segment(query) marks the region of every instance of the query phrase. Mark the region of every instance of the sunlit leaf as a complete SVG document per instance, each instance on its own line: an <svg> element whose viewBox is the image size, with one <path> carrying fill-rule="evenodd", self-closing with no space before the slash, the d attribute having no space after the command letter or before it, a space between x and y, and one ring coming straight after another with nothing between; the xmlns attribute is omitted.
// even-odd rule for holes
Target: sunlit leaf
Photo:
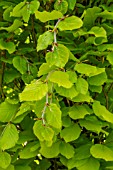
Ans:
<svg viewBox="0 0 113 170"><path fill-rule="evenodd" d="M35 81L31 83L32 84L27 85L23 91L19 96L20 97L20 101L34 101L42 99L46 94L48 90L48 89L47 85L40 81Z"/></svg>
<svg viewBox="0 0 113 170"><path fill-rule="evenodd" d="M49 77L49 80L54 83L57 83L59 87L61 86L65 88L71 88L72 86L71 80L70 82L69 79L69 75L65 72L60 71L56 71L52 73L51 73Z"/></svg>
<svg viewBox="0 0 113 170"><path fill-rule="evenodd" d="M11 124L7 124L2 133L0 137L0 148L3 150L11 148L14 146L15 146L16 142L17 143L19 136L18 137L18 132L15 126L16 125Z"/></svg>
<svg viewBox="0 0 113 170"><path fill-rule="evenodd" d="M48 52L46 55L46 59L47 63L51 66L54 65L58 67L62 67L61 68L65 66L65 65L68 61L69 57L69 52L68 48L61 44L57 44L59 45L54 47L54 51Z"/></svg>
<svg viewBox="0 0 113 170"><path fill-rule="evenodd" d="M77 29L81 27L82 27L83 23L81 19L75 16L70 16L72 17L68 17L63 20L61 20L57 27L62 31L67 30L72 30Z"/></svg>
<svg viewBox="0 0 113 170"><path fill-rule="evenodd" d="M100 144L96 144L92 146L90 150L91 153L93 157L98 158L105 159L103 160L109 161L113 161L113 151L111 149L104 145Z"/></svg>
<svg viewBox="0 0 113 170"><path fill-rule="evenodd" d="M63 16L61 12L54 10L51 12L44 11L42 12L36 11L35 14L36 19L38 19L42 22L46 22L50 20L55 20L61 18Z"/></svg>

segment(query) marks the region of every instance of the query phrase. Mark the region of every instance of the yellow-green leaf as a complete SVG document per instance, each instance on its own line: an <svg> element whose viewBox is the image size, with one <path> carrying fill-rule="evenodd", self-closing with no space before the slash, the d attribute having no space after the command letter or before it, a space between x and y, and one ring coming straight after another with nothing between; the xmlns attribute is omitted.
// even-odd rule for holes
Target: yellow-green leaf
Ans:
<svg viewBox="0 0 113 170"><path fill-rule="evenodd" d="M54 10L51 12L44 11L42 12L36 11L35 14L36 19L38 19L42 22L46 22L50 20L55 20L61 18L63 16L61 12Z"/></svg>
<svg viewBox="0 0 113 170"><path fill-rule="evenodd" d="M52 82L58 84L59 88L61 86L65 88L71 88L73 84L72 84L70 80L69 82L69 76L66 72L58 71L53 71L55 72L51 73L48 79Z"/></svg>
<svg viewBox="0 0 113 170"><path fill-rule="evenodd" d="M45 96L46 96L47 91L48 93L48 88L46 84L40 81L35 81L31 83L32 84L27 85L23 91L19 96L20 97L20 101L33 101L40 100Z"/></svg>
<svg viewBox="0 0 113 170"><path fill-rule="evenodd" d="M79 17L75 16L70 16L72 17L68 17L63 20L60 21L57 27L62 31L67 30L72 30L77 29L81 27L82 27L83 23L81 19Z"/></svg>

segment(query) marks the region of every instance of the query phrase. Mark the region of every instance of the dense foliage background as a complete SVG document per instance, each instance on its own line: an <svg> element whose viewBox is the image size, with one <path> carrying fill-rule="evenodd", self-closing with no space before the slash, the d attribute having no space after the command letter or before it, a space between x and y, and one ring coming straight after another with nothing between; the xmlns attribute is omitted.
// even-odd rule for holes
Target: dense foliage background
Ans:
<svg viewBox="0 0 113 170"><path fill-rule="evenodd" d="M11 0L1 0L0 3L0 103L0 170L66 170L113 170L113 0L33 0L29 1Z"/></svg>

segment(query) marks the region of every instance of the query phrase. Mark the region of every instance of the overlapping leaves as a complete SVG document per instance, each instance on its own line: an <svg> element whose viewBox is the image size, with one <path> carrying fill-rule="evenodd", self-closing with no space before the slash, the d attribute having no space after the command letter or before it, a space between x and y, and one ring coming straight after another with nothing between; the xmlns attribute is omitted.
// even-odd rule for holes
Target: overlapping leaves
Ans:
<svg viewBox="0 0 113 170"><path fill-rule="evenodd" d="M46 1L48 0L37 1L37 0L18 2L9 2L1 1L0 4L0 36L0 48L1 52L0 63L0 99L2 103L0 105L0 170L30 170L33 168L34 170L54 168L61 169L67 169L89 170L87 169L96 170L102 169L105 170L113 168L113 141L112 137L113 121L113 82L113 44L112 39L113 31L112 20L113 16L112 1L106 1L106 5L103 1L88 1L66 0Z"/></svg>

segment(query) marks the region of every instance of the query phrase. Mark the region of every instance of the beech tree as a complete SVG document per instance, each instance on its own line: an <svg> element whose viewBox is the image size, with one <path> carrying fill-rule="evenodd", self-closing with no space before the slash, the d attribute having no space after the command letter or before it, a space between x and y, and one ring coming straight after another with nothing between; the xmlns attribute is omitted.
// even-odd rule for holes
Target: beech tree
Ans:
<svg viewBox="0 0 113 170"><path fill-rule="evenodd" d="M108 170L113 169L113 1L111 0L45 0L26 0L22 1L16 0L1 0L0 3L0 170L66 170Z"/></svg>

